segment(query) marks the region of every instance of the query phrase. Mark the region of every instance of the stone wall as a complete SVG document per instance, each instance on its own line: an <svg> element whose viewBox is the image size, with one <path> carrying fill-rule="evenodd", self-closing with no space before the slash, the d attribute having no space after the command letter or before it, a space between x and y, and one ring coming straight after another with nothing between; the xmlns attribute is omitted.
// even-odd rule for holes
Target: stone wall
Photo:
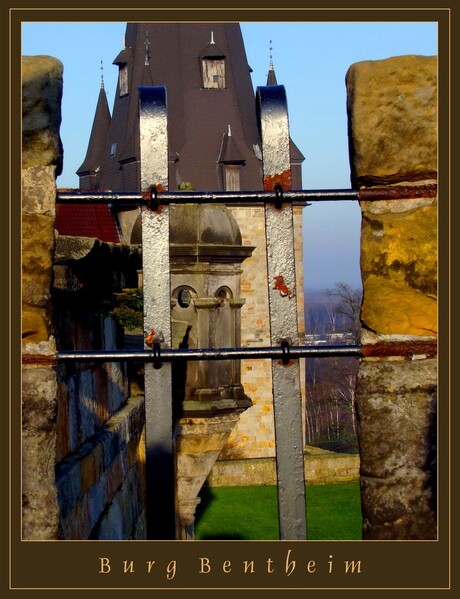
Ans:
<svg viewBox="0 0 460 599"><path fill-rule="evenodd" d="M276 462L275 458L253 458L255 459L221 460L216 462L206 483L210 486L261 486L277 484ZM314 448L308 448L304 458L305 476L306 484L314 485L319 484L332 484L359 480L360 459L358 454L341 454Z"/></svg>
<svg viewBox="0 0 460 599"><path fill-rule="evenodd" d="M364 296L361 316L363 345L380 343L382 348L399 347L400 352L389 349L386 357L373 357L362 360L359 369L356 394L361 466L361 481L365 539L431 539L436 537L436 416L437 362L430 355L416 349L418 342L437 340L437 199L431 192L437 176L437 57L403 56L379 61L367 61L352 65L347 75L350 156L353 187L363 189L392 188L397 199L374 202L362 200L361 266Z"/></svg>
<svg viewBox="0 0 460 599"><path fill-rule="evenodd" d="M61 171L62 149L59 137L63 68L58 60L47 56L23 57L22 249L22 335L23 339L22 396L22 435L23 539L98 539L145 538L143 397L131 397L126 365L114 363L99 364L91 363L55 364L56 349L112 349L119 346L119 329L104 309L104 300L129 282L139 266L139 255L131 248L101 243L95 239L58 237L54 228L56 191L56 177Z"/></svg>
<svg viewBox="0 0 460 599"><path fill-rule="evenodd" d="M145 538L145 473L144 404L143 397L133 396L127 364L118 362L72 362L61 362L56 371L58 384L56 427L57 436L56 457L56 486L60 508L59 521L59 539L128 539ZM57 236L54 258L53 312L58 350L116 350L125 344L122 331L110 314L109 303L114 293L131 284L136 278L140 258L138 250L129 246L105 243L93 238Z"/></svg>
<svg viewBox="0 0 460 599"><path fill-rule="evenodd" d="M63 66L58 60L45 56L33 58L24 56L22 88L23 98L22 199L22 343L23 347L22 388L22 455L23 499L22 530L23 538L45 539L57 537L59 524L59 511L54 476L56 441L57 385L52 359L55 352L55 341L51 318L51 295L53 254L54 250L55 178L61 171L62 151L59 133L61 114L62 80Z"/></svg>

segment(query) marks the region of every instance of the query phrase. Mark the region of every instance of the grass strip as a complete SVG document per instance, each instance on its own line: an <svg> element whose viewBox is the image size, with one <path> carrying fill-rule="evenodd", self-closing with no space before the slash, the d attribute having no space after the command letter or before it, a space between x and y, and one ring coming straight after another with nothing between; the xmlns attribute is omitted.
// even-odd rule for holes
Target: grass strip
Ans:
<svg viewBox="0 0 460 599"><path fill-rule="evenodd" d="M250 487L204 487L200 493L201 501L196 510L195 539L200 540L279 540L278 527L277 486L252 486ZM308 540L362 540L362 521L359 482L352 482L323 485L307 485L306 490L307 518Z"/></svg>

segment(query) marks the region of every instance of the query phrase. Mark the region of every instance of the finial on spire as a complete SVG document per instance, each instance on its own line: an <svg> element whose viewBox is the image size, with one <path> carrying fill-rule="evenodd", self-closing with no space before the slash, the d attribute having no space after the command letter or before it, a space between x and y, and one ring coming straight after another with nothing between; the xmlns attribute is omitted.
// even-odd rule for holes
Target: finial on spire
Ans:
<svg viewBox="0 0 460 599"><path fill-rule="evenodd" d="M211 31L211 39L210 44L215 44L213 31Z"/></svg>
<svg viewBox="0 0 460 599"><path fill-rule="evenodd" d="M101 72L101 89L104 89L104 82L103 65L103 61L101 58L101 64L100 68Z"/></svg>
<svg viewBox="0 0 460 599"><path fill-rule="evenodd" d="M232 134L231 133L231 128L229 123L228 126L228 135L230 138Z"/></svg>
<svg viewBox="0 0 460 599"><path fill-rule="evenodd" d="M144 65L147 66L149 65L150 59L150 53L149 49L150 43L148 33L148 31L146 31L146 39L144 43L146 49L145 56L145 60Z"/></svg>
<svg viewBox="0 0 460 599"><path fill-rule="evenodd" d="M270 40L270 44L269 48L270 50L270 54L269 69L267 77L267 81L266 85L277 85L276 75L275 72L273 62L273 58L272 51L273 49L272 44L272 40Z"/></svg>

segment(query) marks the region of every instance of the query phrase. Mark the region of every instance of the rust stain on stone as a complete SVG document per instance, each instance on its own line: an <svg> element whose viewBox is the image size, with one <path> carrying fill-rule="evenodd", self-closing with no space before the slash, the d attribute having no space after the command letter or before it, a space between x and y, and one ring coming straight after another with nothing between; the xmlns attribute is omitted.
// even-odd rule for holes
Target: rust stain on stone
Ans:
<svg viewBox="0 0 460 599"><path fill-rule="evenodd" d="M37 366L53 366L57 364L57 359L55 355L31 354L22 354L22 364L27 364Z"/></svg>
<svg viewBox="0 0 460 599"><path fill-rule="evenodd" d="M398 186L398 185L383 187L362 188L358 191L359 201L393 200L394 199L423 198L435 198L437 195L437 184L433 184L429 185Z"/></svg>
<svg viewBox="0 0 460 599"><path fill-rule="evenodd" d="M282 366L286 366L288 367L293 365L294 364L294 360L290 360L286 365L281 359L280 361L279 359L278 364Z"/></svg>
<svg viewBox="0 0 460 599"><path fill-rule="evenodd" d="M294 292L289 289L286 284L283 275L279 275L274 277L275 284L274 285L273 289L280 291L280 294L283 296L293 297L294 296Z"/></svg>
<svg viewBox="0 0 460 599"><path fill-rule="evenodd" d="M378 342L374 344L369 344L362 347L361 351L362 357L379 357L400 356L410 360L415 356L424 356L428 358L432 358L437 356L437 340L429 341L422 340L424 341L410 341L406 342L402 341L398 342Z"/></svg>
<svg viewBox="0 0 460 599"><path fill-rule="evenodd" d="M265 176L263 180L264 191L273 191L277 184L281 185L283 190L291 190L292 186L292 176L291 171L292 170L288 169L281 173L271 176Z"/></svg>

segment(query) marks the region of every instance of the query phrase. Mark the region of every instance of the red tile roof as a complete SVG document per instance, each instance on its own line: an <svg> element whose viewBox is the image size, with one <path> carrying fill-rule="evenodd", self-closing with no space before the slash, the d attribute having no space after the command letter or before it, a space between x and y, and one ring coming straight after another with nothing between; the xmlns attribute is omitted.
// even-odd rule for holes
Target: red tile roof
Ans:
<svg viewBox="0 0 460 599"><path fill-rule="evenodd" d="M73 204L57 204L55 226L60 235L91 237L95 237L102 241L109 242L120 243L120 238L115 219L108 205L102 204L87 205Z"/></svg>

